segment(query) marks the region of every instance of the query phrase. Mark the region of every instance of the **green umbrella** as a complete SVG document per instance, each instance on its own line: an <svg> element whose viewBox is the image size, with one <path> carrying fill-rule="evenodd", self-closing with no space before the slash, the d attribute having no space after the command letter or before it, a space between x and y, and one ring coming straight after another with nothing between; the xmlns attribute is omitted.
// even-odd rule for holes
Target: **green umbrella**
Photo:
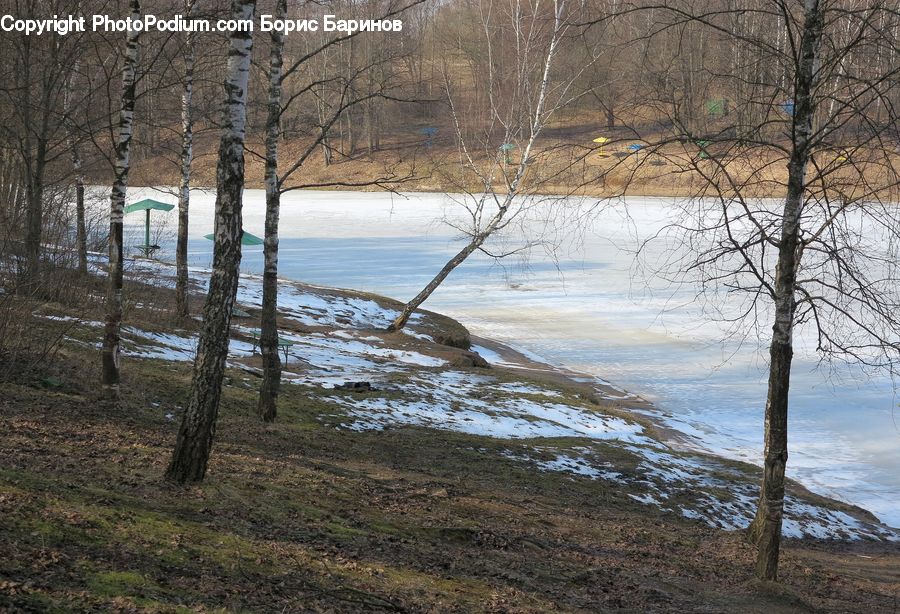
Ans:
<svg viewBox="0 0 900 614"><path fill-rule="evenodd" d="M699 159L709 159L710 157L709 153L705 149L711 142L707 140L696 140L695 143L700 149L700 152L698 156Z"/></svg>
<svg viewBox="0 0 900 614"><path fill-rule="evenodd" d="M148 256L153 246L150 245L150 210L170 211L174 209L174 205L165 203L151 199L146 199L129 205L124 208L124 213L127 214L137 211L146 211L145 224L145 245L141 248Z"/></svg>
<svg viewBox="0 0 900 614"><path fill-rule="evenodd" d="M264 240L248 232L243 231L242 235L241 244L247 246L253 246L264 245ZM209 240L214 241L214 234L208 234L203 237Z"/></svg>

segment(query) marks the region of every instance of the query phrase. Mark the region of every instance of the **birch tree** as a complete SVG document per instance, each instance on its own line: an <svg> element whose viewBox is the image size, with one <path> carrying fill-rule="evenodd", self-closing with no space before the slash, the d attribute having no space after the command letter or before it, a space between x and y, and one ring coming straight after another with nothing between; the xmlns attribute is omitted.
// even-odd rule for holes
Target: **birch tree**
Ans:
<svg viewBox="0 0 900 614"><path fill-rule="evenodd" d="M83 160L79 136L76 127L76 122L73 116L77 110L73 108L72 98L78 84L77 77L79 70L79 63L76 57L68 84L64 100L64 114L66 119L67 139L70 152L75 193L76 233L76 248L79 272L84 275L88 274L87 261L87 235L85 213L85 176L83 170Z"/></svg>
<svg viewBox="0 0 900 614"><path fill-rule="evenodd" d="M357 67L349 78L338 72L330 79L326 70L307 78L301 69L319 65L314 60L326 62L330 49L352 43L358 36L374 36L370 33L357 32L311 41L300 55L284 69L285 37L282 31L272 30L268 79L269 84L264 158L265 170L266 214L264 246L264 267L260 343L262 357L263 377L258 404L258 414L263 421L273 421L277 413L277 400L281 377L281 364L279 356L277 314L278 278L278 229L281 195L285 192L310 186L301 181L285 184L299 173L316 148L326 144L330 129L349 111L374 99L387 98L398 99L392 95L390 84L382 80L375 86L368 73L391 59L387 54L368 65ZM289 164L279 167L279 140L282 134L282 119L291 106L302 102L304 93L312 93L317 99L317 124L311 127L313 138ZM425 0L410 0L409 2L385 7L379 19L393 18ZM339 91L337 103L327 109L319 103L318 92L328 84ZM321 183L315 187L328 185L357 186L378 185L388 180L382 177L353 183L339 176L333 184ZM279 21L287 16L287 1L276 0L275 17ZM284 80L294 76L293 93L284 100ZM368 86L362 94L355 93L362 78Z"/></svg>
<svg viewBox="0 0 900 614"><path fill-rule="evenodd" d="M139 30L128 30L122 70L122 86L121 103L115 147L115 171L111 194L108 271L105 328L102 355L102 385L117 394L120 380L121 326L123 311L123 270L124 258L123 235L123 222L130 165L130 157L133 132L137 66L140 34ZM130 0L130 18L135 21L141 18L141 0Z"/></svg>
<svg viewBox="0 0 900 614"><path fill-rule="evenodd" d="M201 481L205 476L214 437L229 342L229 328L237 291L241 257L242 219L242 195L244 184L244 153L249 75L252 46L252 32L236 31L231 34L224 87L225 95L223 130L220 142L217 169L217 192L215 210L213 268L204 309L204 318L194 365L190 396L179 431L174 452L166 473L167 480L180 484ZM232 19L245 21L253 18L256 0L232 0Z"/></svg>
<svg viewBox="0 0 900 614"><path fill-rule="evenodd" d="M278 264L278 230L280 207L281 187L278 174L278 146L281 128L282 100L282 78L284 43L284 33L277 29L272 31L269 72L269 95L266 127L265 180L266 213L265 220L263 288L260 343L263 367L263 376L258 405L258 412L262 420L269 422L274 421L281 376L281 366L278 348L277 302ZM287 15L287 0L276 0L275 18L282 21Z"/></svg>
<svg viewBox="0 0 900 614"><path fill-rule="evenodd" d="M848 69L849 57L875 57L896 45L897 12L886 2L852 3L824 0L765 0L739 9L698 9L690 3L668 3L655 26L656 33L670 36L688 23L721 45L731 46L741 64L698 68L711 87L741 92L735 119L719 119L707 134L696 134L673 100L658 101L657 110L670 106L674 134L647 137L653 154L667 159L678 173L692 174L698 186L695 196L673 203L682 213L668 230L683 241L681 249L667 249L678 273L700 283L705 293L723 292L729 301L721 312L742 331L772 329L763 341L768 347L768 386L765 400L763 474L757 511L747 536L757 548L756 575L763 580L777 580L785 497L791 370L799 332L814 340L814 349L823 360L847 360L861 367L894 369L900 356L900 288L896 248L900 235L900 213L896 206L898 175L894 141L895 112L885 117L884 104L897 96L900 66L867 62Z"/></svg>
<svg viewBox="0 0 900 614"><path fill-rule="evenodd" d="M485 242L525 212L529 203L527 197L540 187L538 181L526 182L526 178L537 156L537 143L542 131L554 114L585 93L574 89L582 74L599 57L596 49L590 50L581 66L572 73L563 76L556 72L560 51L567 40L574 40L584 28L573 23L585 18L584 6L570 7L567 0L533 0L509 5L506 15L502 6L488 0L479 6L480 23L478 31L484 51L485 68L476 80L484 82L485 97L488 101L486 122L475 123L467 121L467 114L459 107L447 64L444 64L445 89L460 153L461 166L475 177L481 192L469 194L463 205L467 211L466 224L455 227L467 237L467 242L410 301L406 303L389 327L389 331L402 330L418 307L422 305L456 268L478 250L484 251ZM512 161L513 150L520 159ZM481 135L489 135L480 141Z"/></svg>
<svg viewBox="0 0 900 614"><path fill-rule="evenodd" d="M793 349L792 342L797 306L796 298L801 236L801 216L806 195L807 167L810 161L815 107L813 98L817 75L824 24L824 11L819 0L805 0L803 10L797 67L794 79L794 112L788 168L787 192L781 216L780 236L773 236L778 254L773 283L770 287L775 308L773 331L769 352L770 356L768 391L765 408L765 435L764 472L758 509L750 531L750 537L758 545L757 574L761 579L776 580L784 506L785 475L788 453L788 397Z"/></svg>
<svg viewBox="0 0 900 614"><path fill-rule="evenodd" d="M176 248L176 314L181 317L189 317L189 298L187 256L191 170L193 158L193 138L194 118L193 107L195 44L195 32L187 32L185 36L184 55L184 77L181 101L181 115L182 137L180 160L180 179L178 199L178 230ZM184 10L188 19L193 16L194 0L187 0Z"/></svg>

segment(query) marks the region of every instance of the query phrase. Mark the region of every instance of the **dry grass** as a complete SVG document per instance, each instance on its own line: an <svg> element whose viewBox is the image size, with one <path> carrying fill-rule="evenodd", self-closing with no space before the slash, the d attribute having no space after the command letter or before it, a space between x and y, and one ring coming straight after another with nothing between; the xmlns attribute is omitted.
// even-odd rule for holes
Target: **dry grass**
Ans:
<svg viewBox="0 0 900 614"><path fill-rule="evenodd" d="M569 121L547 128L538 141L526 182L527 190L540 194L583 195L591 197L638 196L685 196L732 194L737 186L745 197L780 197L787 181L787 158L771 149L726 148L724 144L709 145L710 159L701 159L696 144L674 142L634 154L627 148L635 138L623 128L608 131L590 123ZM322 185L336 189L381 190L388 186L402 191L443 192L479 191L483 186L475 175L464 169L459 151L448 137L438 138L430 149L425 147L418 132L386 135L380 151L370 154L363 150L344 157L336 154L334 163L326 166L318 149L286 185ZM865 183L893 186L898 180L889 167L900 168L898 153L860 149L850 160L838 161L836 152L821 152L816 159L834 193L849 197L863 196ZM131 172L136 185L178 184L178 167L160 158L139 160ZM195 185L215 185L215 140L208 138L199 143L193 174ZM247 186L262 189L264 169L262 160L255 156L246 157ZM281 157L289 164L310 145L306 139L298 138L282 143ZM600 132L613 138L600 157L591 141ZM896 199L896 190L892 186L880 195ZM492 151L477 158L480 164L493 159ZM250 147L260 150L263 144L251 142ZM518 163L518 152L513 153L513 164ZM450 135L449 126L441 134Z"/></svg>

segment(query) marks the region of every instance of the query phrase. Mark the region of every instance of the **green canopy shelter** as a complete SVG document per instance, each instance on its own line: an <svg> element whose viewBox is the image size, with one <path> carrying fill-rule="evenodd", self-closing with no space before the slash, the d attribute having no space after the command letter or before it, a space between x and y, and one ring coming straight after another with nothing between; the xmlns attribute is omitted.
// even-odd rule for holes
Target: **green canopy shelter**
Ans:
<svg viewBox="0 0 900 614"><path fill-rule="evenodd" d="M707 100L705 104L706 108L707 114L711 116L726 117L729 113L729 100L726 98L715 98Z"/></svg>
<svg viewBox="0 0 900 614"><path fill-rule="evenodd" d="M248 232L243 231L242 235L241 244L245 246L253 246L264 245L264 240ZM209 240L214 241L214 234L208 234L203 237Z"/></svg>
<svg viewBox="0 0 900 614"><path fill-rule="evenodd" d="M145 244L139 247L148 257L158 246L150 244L150 214L151 210L168 211L174 210L174 205L165 203L151 199L146 199L124 207L124 213L127 214L138 211L146 211L145 224Z"/></svg>
<svg viewBox="0 0 900 614"><path fill-rule="evenodd" d="M245 246L254 246L263 245L264 243L263 239L246 231L242 231L241 244ZM235 306L232 308L232 315L235 317L248 318L252 315ZM212 233L204 235L204 238L211 241L215 241L215 235ZM279 347L284 347L280 341L279 343ZM288 352L286 348L284 352Z"/></svg>

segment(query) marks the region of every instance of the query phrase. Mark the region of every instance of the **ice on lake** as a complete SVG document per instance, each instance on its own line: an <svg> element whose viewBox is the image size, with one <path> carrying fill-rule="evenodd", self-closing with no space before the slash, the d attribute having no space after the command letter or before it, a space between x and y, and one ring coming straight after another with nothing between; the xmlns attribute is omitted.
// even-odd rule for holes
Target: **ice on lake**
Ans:
<svg viewBox="0 0 900 614"><path fill-rule="evenodd" d="M655 402L671 426L701 436L702 448L734 458L758 462L762 445L762 415L765 390L765 352L759 350L753 335L742 345L721 342L725 327L710 322L693 298L696 288L646 285L634 276L632 252L640 240L664 226L672 204L664 199L630 198L627 216L616 207L600 211L577 239L564 242L552 257L537 249L526 263L514 260L499 264L484 256L474 256L452 274L425 306L461 320L474 334L510 343L546 361L603 378ZM285 277L321 285L354 288L408 300L460 246L456 233L438 220L462 216L461 207L443 195L301 191L288 193L282 198L280 272ZM815 356L803 350L802 332L792 380L790 474L812 490L866 507L892 526L900 526L900 432L892 381L887 377L865 378L838 365L832 373L816 369ZM189 255L193 265L209 266L213 245L201 237L212 231L214 194L196 190L192 196ZM248 190L245 197L244 228L262 235L265 202L262 191ZM242 269L250 274L262 272L262 248L245 248ZM161 259L173 257L175 213L157 216L171 227L171 239L162 238ZM175 201L171 195L146 189L132 191L130 197ZM143 219L126 220L133 245L140 241Z"/></svg>

